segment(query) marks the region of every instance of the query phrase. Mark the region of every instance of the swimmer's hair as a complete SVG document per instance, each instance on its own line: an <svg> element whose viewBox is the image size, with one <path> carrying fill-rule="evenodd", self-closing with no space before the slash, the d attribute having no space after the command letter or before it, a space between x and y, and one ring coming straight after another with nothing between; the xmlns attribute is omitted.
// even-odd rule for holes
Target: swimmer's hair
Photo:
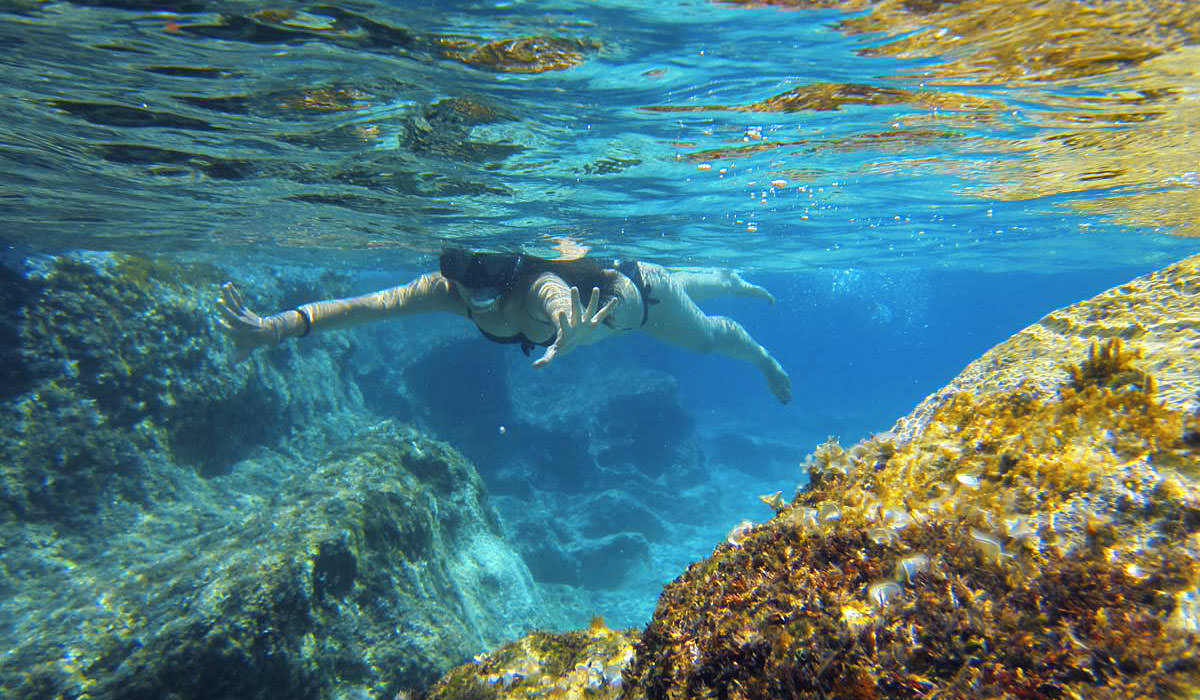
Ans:
<svg viewBox="0 0 1200 700"><path fill-rule="evenodd" d="M439 270L442 276L452 281L457 282L470 289L495 288L503 291L511 288L514 282L523 271L526 256L519 254L475 252L459 248L450 248L443 251L439 258Z"/></svg>
<svg viewBox="0 0 1200 700"><path fill-rule="evenodd" d="M461 248L451 248L443 250L439 258L439 270L442 276L451 280L461 282L466 272L470 259L471 253Z"/></svg>
<svg viewBox="0 0 1200 700"><path fill-rule="evenodd" d="M476 252L460 248L447 248L439 257L439 269L442 276L469 289L493 288L505 292L509 291L518 280L535 278L546 271L556 274L578 288L586 299L592 287L599 287L609 293L611 285L604 273L609 268L598 260L590 258L570 260L551 260L521 253L504 253Z"/></svg>

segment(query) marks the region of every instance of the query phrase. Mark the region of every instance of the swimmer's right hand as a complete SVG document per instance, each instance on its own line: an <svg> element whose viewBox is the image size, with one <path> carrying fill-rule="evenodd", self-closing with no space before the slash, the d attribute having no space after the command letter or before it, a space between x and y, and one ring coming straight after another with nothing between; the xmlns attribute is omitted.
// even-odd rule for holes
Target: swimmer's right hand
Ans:
<svg viewBox="0 0 1200 700"><path fill-rule="evenodd" d="M281 341L287 328L286 321L280 315L261 317L246 306L240 294L232 282L226 282L222 287L221 296L215 301L220 315L217 320L233 341L236 349L238 362L242 361L257 347Z"/></svg>
<svg viewBox="0 0 1200 700"><path fill-rule="evenodd" d="M570 287L570 312L560 311L555 321L557 329L555 340L546 350L542 357L533 363L534 368L543 368L556 357L567 353L579 346L594 342L609 332L601 325L617 303L617 298L609 299L603 306L598 308L598 302L601 295L598 287L593 288L587 307L583 307L578 287Z"/></svg>

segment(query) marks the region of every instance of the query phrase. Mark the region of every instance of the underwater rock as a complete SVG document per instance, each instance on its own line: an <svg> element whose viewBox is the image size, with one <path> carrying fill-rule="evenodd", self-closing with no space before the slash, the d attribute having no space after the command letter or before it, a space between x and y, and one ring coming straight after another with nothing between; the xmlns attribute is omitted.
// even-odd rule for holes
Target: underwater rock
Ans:
<svg viewBox="0 0 1200 700"><path fill-rule="evenodd" d="M926 404L919 430L873 437L847 450L833 443L819 447L810 462L810 482L774 519L748 529L735 543L722 544L666 588L626 678L628 698L684 698L714 693L732 698L823 697L835 692L845 697L1153 698L1193 693L1200 684L1200 608L1195 602L1200 581L1200 452L1194 403L1161 396L1156 387L1200 381L1194 359L1200 258L1193 258L1047 317L1105 319L1105 326L1075 325L1076 333L1047 334L1028 362L1019 359L1017 340L975 364L991 369L991 388L962 378ZM1140 328L1126 346L1099 328Z"/></svg>
<svg viewBox="0 0 1200 700"><path fill-rule="evenodd" d="M1200 686L1200 418L1196 405L1200 255L1061 310L983 357L902 424L900 434L879 434L846 449L832 441L818 447L809 461L810 481L766 523L748 523L667 586L623 676L622 698L637 700L820 698L1137 698L1194 697Z"/></svg>
<svg viewBox="0 0 1200 700"><path fill-rule="evenodd" d="M668 374L647 369L620 368L600 373L586 384L564 374L562 383L541 382L512 386L515 415L522 422L546 431L545 449L552 450L559 444L572 457L578 457L574 448L580 431L589 436L586 447L590 464L568 469L567 476L576 483L563 485L564 490L584 490L607 486L594 481L605 479L608 473L624 474L632 470L641 475L652 478L695 460L694 421L680 403L676 378ZM551 455L555 464L570 463Z"/></svg>
<svg viewBox="0 0 1200 700"><path fill-rule="evenodd" d="M616 700L622 689L621 671L629 662L638 633L636 628L613 630L597 616L587 628L563 633L533 632L490 653L478 655L472 663L465 664L448 673L424 696L424 700L463 700L467 698L478 700L529 700L559 698L588 698L598 700Z"/></svg>
<svg viewBox="0 0 1200 700"><path fill-rule="evenodd" d="M1173 409L1187 414L1200 408L1200 393L1196 390L1200 369L1200 322L1196 310L1200 292L1200 256L1193 256L1163 269L1108 290L1096 296L1052 312L991 349L970 364L943 389L930 396L892 428L899 442L918 438L932 410L960 392L983 396L1022 386L1029 392L1043 395L1054 392L1064 380L1064 358L1078 358L1088 353L1092 344L1120 338L1124 352L1138 355L1136 365L1155 379L1157 398Z"/></svg>
<svg viewBox="0 0 1200 700"><path fill-rule="evenodd" d="M233 362L233 346L216 327L211 300L227 274L205 265L183 266L120 255L88 253L30 259L2 268L0 351L10 378L0 399L0 536L4 544L0 581L0 696L19 700L63 697L146 698L391 697L402 688L419 688L475 652L546 622L527 567L502 536L478 474L460 454L410 428L377 421L346 374L352 347L349 335L333 333L261 350L243 364ZM287 308L308 299L347 295L341 276L242 272L238 281L259 308Z"/></svg>
<svg viewBox="0 0 1200 700"><path fill-rule="evenodd" d="M4 580L4 588L17 596L4 607L15 625L0 667L0 689L10 698L75 697L84 692L90 698L318 698L340 696L391 698L401 689L420 689L456 662L544 622L527 568L503 539L481 481L469 463L444 444L431 441L412 429L382 422L327 455L313 471L288 471L284 464L267 471L278 481L262 489L264 475L247 472L207 481L178 477L176 499L153 504L124 532L100 543L74 533L44 547L10 547L5 556L17 578ZM9 531L31 533L10 524Z"/></svg>
<svg viewBox="0 0 1200 700"><path fill-rule="evenodd" d="M183 465L204 475L219 474L254 447L267 445L293 432L297 423L328 431L337 431L336 420L314 421L317 416L339 416L361 403L332 372L315 373L303 383L291 379L309 367L335 367L347 352L345 339L327 338L305 348L277 348L240 367L233 362L232 346L217 329L209 303L223 276L214 268L176 266L131 256L80 254L32 260L22 274L11 273L5 296L4 353L13 363L9 371L22 380L13 384L0 407L4 428L0 430L0 517L70 522L84 520L113 500L143 502L159 491L170 492L162 465ZM273 302L287 285L275 281L262 297Z"/></svg>

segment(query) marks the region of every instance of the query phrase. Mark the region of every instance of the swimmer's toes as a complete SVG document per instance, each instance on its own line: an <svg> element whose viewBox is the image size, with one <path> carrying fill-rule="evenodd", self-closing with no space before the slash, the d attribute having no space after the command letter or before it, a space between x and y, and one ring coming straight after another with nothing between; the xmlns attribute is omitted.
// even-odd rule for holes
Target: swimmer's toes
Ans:
<svg viewBox="0 0 1200 700"><path fill-rule="evenodd" d="M769 388L777 399L783 404L789 403L792 397L790 377L781 369L771 373L768 377Z"/></svg>

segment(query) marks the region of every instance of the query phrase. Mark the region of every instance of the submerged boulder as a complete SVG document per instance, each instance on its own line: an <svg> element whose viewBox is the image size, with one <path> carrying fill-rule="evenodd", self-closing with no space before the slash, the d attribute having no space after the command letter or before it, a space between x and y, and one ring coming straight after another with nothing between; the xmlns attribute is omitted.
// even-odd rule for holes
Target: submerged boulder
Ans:
<svg viewBox="0 0 1200 700"><path fill-rule="evenodd" d="M626 697L679 698L718 694L728 698L849 697L1151 698L1193 692L1200 681L1198 588L1200 581L1200 443L1195 403L1170 387L1200 380L1192 359L1200 336L1197 314L1200 257L1191 259L1054 314L996 349L903 422L901 433L875 436L845 451L835 443L820 446L810 462L810 481L791 503L777 503L777 517L737 533L667 587L628 672ZM1081 338L1055 343L1037 329L1044 324L1092 329ZM1019 350L1031 335L1046 341L1041 354ZM1121 340L1100 328L1139 328ZM980 366L992 367L991 382L979 382Z"/></svg>
<svg viewBox="0 0 1200 700"><path fill-rule="evenodd" d="M423 687L452 665L544 622L529 570L505 541L478 474L457 452L406 427L384 422L365 430L310 471L244 466L236 474L211 480L177 477L176 499L145 509L124 532L96 542L82 533L67 535L7 524L7 561L6 593L5 616L13 622L0 672L5 697L178 698L316 698L348 696L391 698L401 689Z"/></svg>
<svg viewBox="0 0 1200 700"><path fill-rule="evenodd" d="M345 334L330 334L259 351L247 363L235 364L231 345L214 325L211 301L225 275L213 268L180 266L120 255L78 254L27 260L24 269L4 268L0 349L12 379L0 396L0 533L4 545L0 581L0 696L22 700L54 698L391 698L402 689L423 687L455 663L546 621L528 569L506 541L477 472L458 452L411 428L373 418L345 370L352 343ZM345 294L340 278L248 273L239 282L259 309L286 308L304 300Z"/></svg>
<svg viewBox="0 0 1200 700"><path fill-rule="evenodd" d="M448 673L431 688L424 700L519 700L530 700L568 698L588 698L592 700L616 700L622 691L622 669L631 661L637 628L611 629L597 616L587 628L561 633L533 632L492 652L478 655L473 663L465 664Z"/></svg>

